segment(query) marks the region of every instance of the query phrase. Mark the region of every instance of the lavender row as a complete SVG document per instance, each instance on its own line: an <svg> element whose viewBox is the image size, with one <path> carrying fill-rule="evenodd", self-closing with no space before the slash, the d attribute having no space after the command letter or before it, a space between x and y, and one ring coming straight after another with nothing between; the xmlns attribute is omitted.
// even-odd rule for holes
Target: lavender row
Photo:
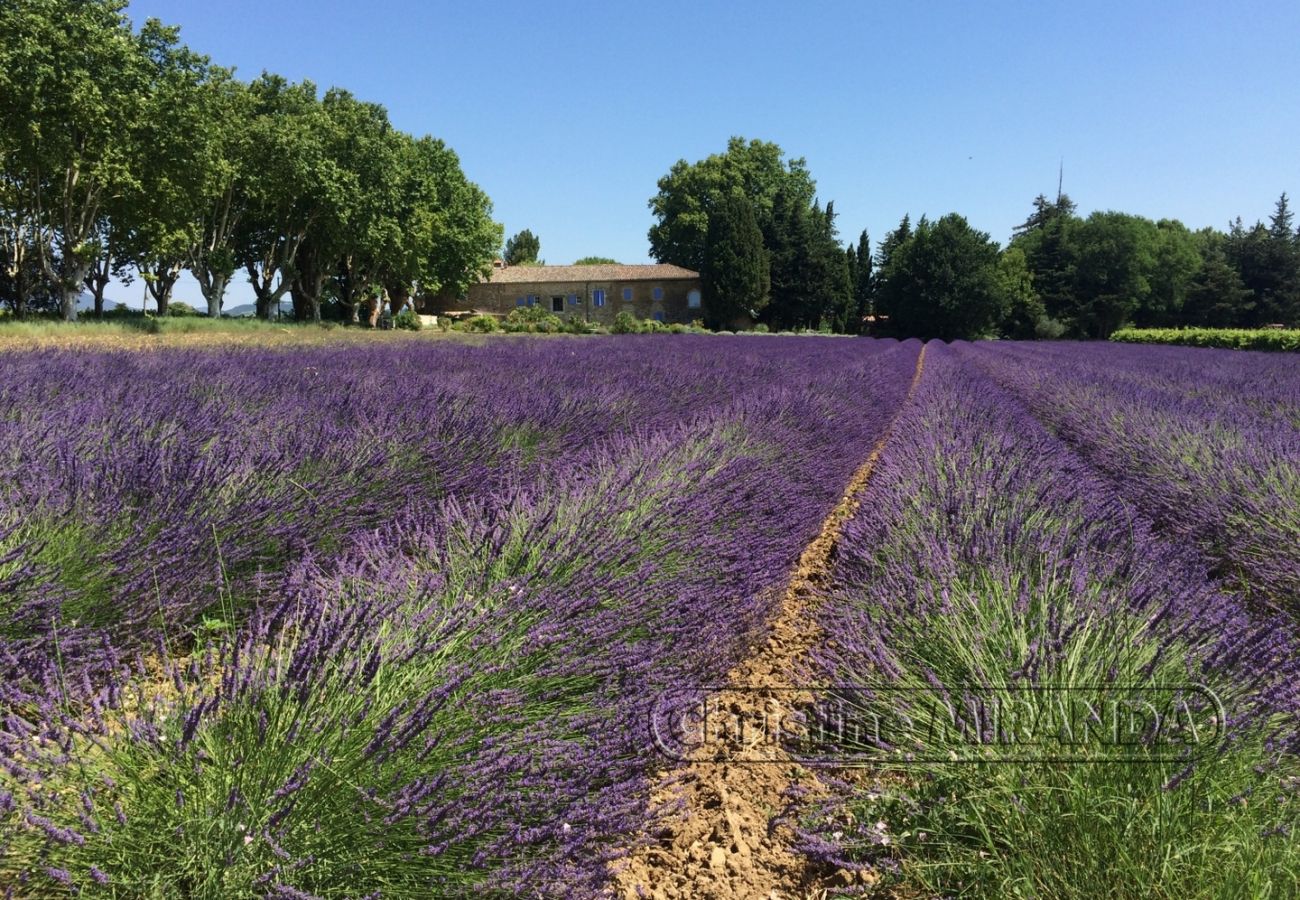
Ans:
<svg viewBox="0 0 1300 900"><path fill-rule="evenodd" d="M607 863L643 822L653 755L646 727L649 705L664 688L719 679L761 634L793 562L905 395L917 346L870 342L629 338L595 343L547 341L485 351L438 347L407 361L382 355L332 358L338 383L355 383L354 366L390 385L395 371L455 385L438 409L481 418L488 461L451 459L439 481L466 478L464 487L427 493L338 535L328 553L310 544L275 572L264 570L240 628L198 641L185 659L159 648L164 670L108 641L78 687L52 664L3 689L6 717L0 729L0 876L19 880L24 889L297 896L509 894L596 895L605 883ZM419 422L392 411L371 413L415 430L407 448L422 441ZM433 433L452 431L444 411ZM457 362L483 364L455 376Z"/></svg>
<svg viewBox="0 0 1300 900"><path fill-rule="evenodd" d="M1299 811L1300 662L1295 631L1285 620L1253 613L1217 586L1201 553L1164 538L1126 497L955 349L931 343L922 384L891 435L857 516L845 527L831 587L818 618L830 641L815 654L816 674L825 682L853 687L843 700L887 723L922 723L934 708L960 711L947 732L897 727L839 747L879 776L897 769L903 776L855 779L804 817L808 852L839 866L891 868L941 894L1063 896L1289 893L1300 881L1293 824ZM1121 761L1104 741L1051 730L1032 734L968 711L1058 697L1061 690L1090 690L1089 700L1123 699L1135 691L1168 690L1215 720L1211 695L1223 702L1222 744L1162 746L1148 730Z"/></svg>
<svg viewBox="0 0 1300 900"><path fill-rule="evenodd" d="M1010 345L966 346L961 350L1032 408L1036 415L1100 470L1157 525L1177 540L1189 540L1211 558L1232 587L1257 602L1297 611L1300 605L1300 369L1271 355L1184 348L1156 348L1110 345L1064 345L1045 347Z"/></svg>
<svg viewBox="0 0 1300 900"><path fill-rule="evenodd" d="M721 409L775 384L782 366L806 382L820 365L843 366L863 345L825 345L819 361L782 344L773 355L751 345L726 349L693 339L672 347L559 340L494 343L490 348L459 345L134 354L50 352L6 355L0 393L0 459L13 476L0 492L0 601L6 619L1 646L13 667L23 658L47 656L51 621L58 620L67 657L90 656L106 637L114 646L152 644L163 620L173 632L226 617L230 598L244 611L272 588L279 573L309 553L319 557L341 553L349 535L447 498L470 504L525 489L559 471L582 470L607 440L631 433L652 433ZM729 359L725 368L715 364L719 351Z"/></svg>

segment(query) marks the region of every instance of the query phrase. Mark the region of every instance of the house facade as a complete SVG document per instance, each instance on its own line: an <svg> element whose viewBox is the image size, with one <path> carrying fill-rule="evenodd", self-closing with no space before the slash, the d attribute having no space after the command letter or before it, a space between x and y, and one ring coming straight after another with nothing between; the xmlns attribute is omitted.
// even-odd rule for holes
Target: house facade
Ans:
<svg viewBox="0 0 1300 900"><path fill-rule="evenodd" d="M599 324L611 324L620 312L627 311L637 318L685 324L702 317L700 275L696 272L670 264L555 266L508 266L497 264L488 279L471 286L465 296L458 298L439 296L419 299L419 312L440 315L471 312L503 317L516 309L539 307L564 319L577 318Z"/></svg>

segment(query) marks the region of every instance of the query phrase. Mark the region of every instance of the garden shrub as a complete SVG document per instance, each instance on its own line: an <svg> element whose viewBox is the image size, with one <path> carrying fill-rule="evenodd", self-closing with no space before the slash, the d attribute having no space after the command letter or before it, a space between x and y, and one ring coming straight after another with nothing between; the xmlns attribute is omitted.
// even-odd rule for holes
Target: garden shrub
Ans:
<svg viewBox="0 0 1300 900"><path fill-rule="evenodd" d="M622 311L617 314L611 327L612 333L619 334L625 334L638 333L643 330L641 324L632 313L626 311Z"/></svg>
<svg viewBox="0 0 1300 900"><path fill-rule="evenodd" d="M399 312L393 319L393 324L395 328L413 331L419 331L423 329L423 324L418 314L412 309L408 307Z"/></svg>

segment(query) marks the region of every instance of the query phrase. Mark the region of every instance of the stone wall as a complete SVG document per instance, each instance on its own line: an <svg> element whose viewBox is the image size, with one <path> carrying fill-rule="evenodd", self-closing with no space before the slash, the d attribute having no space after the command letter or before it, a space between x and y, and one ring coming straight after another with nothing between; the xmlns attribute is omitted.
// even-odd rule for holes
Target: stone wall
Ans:
<svg viewBox="0 0 1300 900"><path fill-rule="evenodd" d="M536 305L565 319L574 317L605 325L611 324L620 311L627 310L638 319L658 319L667 323L687 324L703 315L699 306L691 307L692 291L698 300L701 289L700 279L685 279L620 281L583 281L532 283L480 283L471 286L466 298L434 297L421 299L420 312L440 314L460 310L470 310L502 317L516 309L525 307L531 295ZM597 305L598 293L603 291L604 305ZM556 298L560 301L558 310L554 308ZM630 299L625 299L625 291L630 292Z"/></svg>

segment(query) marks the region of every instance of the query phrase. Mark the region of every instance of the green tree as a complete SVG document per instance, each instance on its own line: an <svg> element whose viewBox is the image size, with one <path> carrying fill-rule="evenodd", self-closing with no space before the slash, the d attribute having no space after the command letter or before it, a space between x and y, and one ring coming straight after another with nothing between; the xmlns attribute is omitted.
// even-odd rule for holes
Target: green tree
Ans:
<svg viewBox="0 0 1300 900"><path fill-rule="evenodd" d="M1105 338L1130 320L1149 300L1159 238L1155 223L1143 217L1108 211L1093 213L1075 228L1072 245L1074 280L1069 306L1063 311L1074 335L1087 338Z"/></svg>
<svg viewBox="0 0 1300 900"><path fill-rule="evenodd" d="M1044 229L1056 222L1076 217L1077 206L1067 194L1058 193L1056 200L1049 200L1046 195L1040 194L1033 200L1033 210L1027 219L1013 230L1013 237L1024 236Z"/></svg>
<svg viewBox="0 0 1300 900"><path fill-rule="evenodd" d="M853 289L853 296L856 301L856 286L858 282L858 273L857 250L854 244L850 242L844 247L845 264L850 284Z"/></svg>
<svg viewBox="0 0 1300 900"><path fill-rule="evenodd" d="M815 242L811 212L798 192L781 187L773 201L772 220L765 235L765 242L769 253L771 300L766 311L765 322L777 330L790 330L816 324L817 304L812 292Z"/></svg>
<svg viewBox="0 0 1300 900"><path fill-rule="evenodd" d="M993 333L1006 314L1006 299L998 270L999 248L987 233L974 230L963 217L954 212L932 223L923 217L907 237L906 220L886 242L888 255L880 274L878 307L890 317L890 330L901 336L944 339L973 338Z"/></svg>
<svg viewBox="0 0 1300 900"><path fill-rule="evenodd" d="M658 193L648 202L655 220L649 231L651 255L659 262L676 264L697 271L703 267L710 213L735 192L749 199L769 251L776 247L772 232L778 192L783 190L789 202L799 199L806 209L814 202L815 186L803 159L785 160L783 151L775 143L731 137L726 152L692 163L680 159L658 182Z"/></svg>
<svg viewBox="0 0 1300 900"><path fill-rule="evenodd" d="M1031 339L1038 335L1046 312L1041 300L1033 286L1033 279L1024 252L1020 247L1013 245L1003 250L999 257L997 267L997 280L1002 297L1003 313L999 329L1004 336L1014 339Z"/></svg>
<svg viewBox="0 0 1300 900"><path fill-rule="evenodd" d="M1265 254L1268 276L1266 286L1259 293L1259 302L1263 313L1270 323L1300 324L1300 238L1294 228L1294 217L1290 210L1287 194L1283 192L1279 198L1269 222Z"/></svg>
<svg viewBox="0 0 1300 900"><path fill-rule="evenodd" d="M1196 234L1200 264L1189 285L1179 324L1224 328L1243 326L1253 318L1254 296L1246 287L1237 271L1229 261L1227 236L1208 228Z"/></svg>
<svg viewBox="0 0 1300 900"><path fill-rule="evenodd" d="M18 230L35 251L46 276L59 287L63 318L76 319L76 304L94 260L98 257L107 201L132 185L130 154L149 84L148 66L124 14L125 0L7 0L0 8L0 134L4 134L4 180L12 217L22 223Z"/></svg>
<svg viewBox="0 0 1300 900"><path fill-rule="evenodd" d="M618 261L612 258L597 256L586 256L576 261L573 265L619 265Z"/></svg>
<svg viewBox="0 0 1300 900"><path fill-rule="evenodd" d="M102 314L103 288L107 283L112 261L133 266L141 276L161 315L167 314L173 288L200 238L201 208L209 175L210 106L204 102L214 80L229 80L229 73L212 67L209 60L179 43L179 30L149 18L137 37L150 71L149 89L143 105L140 128L135 132L130 159L135 176L128 187L109 202L107 236L101 246L101 261L95 265L88 283L95 297L96 313Z"/></svg>
<svg viewBox="0 0 1300 900"><path fill-rule="evenodd" d="M818 329L846 331L852 313L849 271L837 236L833 203L823 209L815 200L810 209L804 202L801 191L781 188L773 204L773 217L765 240L770 250L772 291L766 317L768 324L781 329Z"/></svg>
<svg viewBox="0 0 1300 900"><path fill-rule="evenodd" d="M253 92L227 69L209 66L194 95L183 95L194 102L180 111L187 124L188 153L194 185L185 207L191 223L184 263L198 284L210 317L220 316L227 287L239 267L241 258L240 230L250 205L250 184L254 176L253 126L256 120Z"/></svg>
<svg viewBox="0 0 1300 900"><path fill-rule="evenodd" d="M247 206L239 221L236 242L239 259L255 292L257 316L271 318L282 297L296 284L322 276L320 272L298 273L298 255L321 216L338 209L333 197L343 176L329 156L327 146L330 124L313 84L309 80L293 86L280 76L264 73L250 85L252 119L249 124L246 169ZM309 297L301 291L295 305L295 315L303 319L312 317Z"/></svg>
<svg viewBox="0 0 1300 900"><path fill-rule="evenodd" d="M743 194L735 193L726 198L710 218L702 276L705 324L714 329L733 327L734 322L745 317L756 317L768 305L770 288L769 265L761 231L751 203Z"/></svg>
<svg viewBox="0 0 1300 900"><path fill-rule="evenodd" d="M52 289L41 268L36 250L27 235L10 218L10 211L0 203L0 213L4 218L0 225L0 287L0 300L17 318L25 318L29 311L58 310L61 297Z"/></svg>
<svg viewBox="0 0 1300 900"><path fill-rule="evenodd" d="M910 215L905 214L896 228L886 234L885 238L877 248L873 289L878 288L892 266L895 255L899 249L910 241L913 234Z"/></svg>
<svg viewBox="0 0 1300 900"><path fill-rule="evenodd" d="M362 303L374 304L380 291L379 274L384 254L397 241L394 233L403 228L399 218L399 167L403 161L401 139L394 130L382 105L357 100L350 92L335 88L327 92L321 104L327 121L323 148L334 176L317 197L317 210L297 261L293 291L296 308L309 309L312 319L318 322L326 286L348 321L357 322Z"/></svg>
<svg viewBox="0 0 1300 900"><path fill-rule="evenodd" d="M813 262L810 292L816 304L810 326L839 333L845 333L853 316L853 285L846 259L840 248L833 201L828 202L824 210L814 203L813 228L811 236L814 243L810 255Z"/></svg>
<svg viewBox="0 0 1300 900"><path fill-rule="evenodd" d="M1251 296L1251 308L1248 316L1241 324L1247 327L1253 327L1268 321L1268 310L1262 306L1260 301L1274 292L1276 281L1271 259L1269 229L1260 221L1250 228L1246 228L1240 216L1230 226L1225 245L1225 250L1230 263L1237 272L1244 286Z"/></svg>
<svg viewBox="0 0 1300 900"><path fill-rule="evenodd" d="M508 265L520 265L538 262L540 251L540 239L528 229L524 229L513 236L506 242L503 255L504 262Z"/></svg>
<svg viewBox="0 0 1300 900"><path fill-rule="evenodd" d="M1076 214L1076 204L1063 192L1054 201L1041 194L1033 202L1033 210L1027 220L1014 230L1012 243L1024 252L1035 290L1042 301L1047 315L1056 320L1063 319L1074 306L1074 282L1075 276L1074 235L1081 221Z"/></svg>
<svg viewBox="0 0 1300 900"><path fill-rule="evenodd" d="M1133 324L1144 327L1165 327L1184 322L1183 309L1191 283L1202 263L1194 235L1180 221L1163 219L1157 222L1152 255L1152 267L1149 277L1150 290L1134 312Z"/></svg>
<svg viewBox="0 0 1300 900"><path fill-rule="evenodd" d="M502 240L503 227L492 219L493 204L481 188L466 178L456 154L440 140L426 136L410 142L402 169L401 211L398 217L403 224L397 244L384 254L381 281L396 311L416 289L426 294L446 293L460 295L473 283L487 276Z"/></svg>
<svg viewBox="0 0 1300 900"><path fill-rule="evenodd" d="M865 229L860 234L854 256L855 265L852 273L852 292L856 321L854 331L860 331L864 324L865 318L873 312L874 269L870 240L868 233Z"/></svg>

